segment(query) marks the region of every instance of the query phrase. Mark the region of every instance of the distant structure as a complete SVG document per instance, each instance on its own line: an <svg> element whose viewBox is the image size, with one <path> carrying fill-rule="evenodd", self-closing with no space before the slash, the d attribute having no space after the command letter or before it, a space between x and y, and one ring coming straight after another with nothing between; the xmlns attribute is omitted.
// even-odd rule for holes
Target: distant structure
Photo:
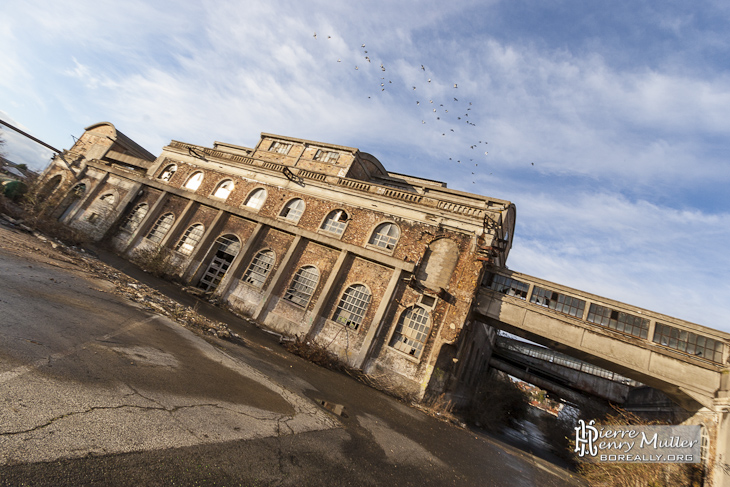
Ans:
<svg viewBox="0 0 730 487"><path fill-rule="evenodd" d="M355 148L263 133L254 149L215 141L212 148L172 140L157 158L106 122L88 126L72 148L55 157L43 176L42 195L53 202L52 215L97 241L106 240L121 254L130 258L144 249L164 249L172 255L169 273L277 332L315 339L351 366L362 370L383 386L417 398L458 390L459 377L476 377L486 371L495 330L473 322L471 308L487 265L505 267L515 226L515 206L508 201L448 189L445 183L390 172L373 156ZM470 334L470 350L462 345Z"/></svg>

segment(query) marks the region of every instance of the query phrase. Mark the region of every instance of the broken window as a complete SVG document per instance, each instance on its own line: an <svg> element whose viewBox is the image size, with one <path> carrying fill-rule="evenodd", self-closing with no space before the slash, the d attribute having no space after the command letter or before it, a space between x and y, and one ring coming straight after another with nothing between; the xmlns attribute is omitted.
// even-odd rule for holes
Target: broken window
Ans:
<svg viewBox="0 0 730 487"><path fill-rule="evenodd" d="M347 213L342 210L334 210L328 214L323 223L322 228L323 230L334 233L340 236L344 231L348 217Z"/></svg>
<svg viewBox="0 0 730 487"><path fill-rule="evenodd" d="M642 338L647 338L649 325L649 319L643 318L595 304L590 304L587 321L607 327L611 329Z"/></svg>
<svg viewBox="0 0 730 487"><path fill-rule="evenodd" d="M297 198L290 201L285 205L280 214L281 217L292 222L296 223L300 218L305 208L305 202L301 199Z"/></svg>
<svg viewBox="0 0 730 487"><path fill-rule="evenodd" d="M316 288L318 282L319 274L318 270L313 266L306 266L299 269L292 280L290 286L284 294L284 299L301 306L306 306L311 298Z"/></svg>
<svg viewBox="0 0 730 487"><path fill-rule="evenodd" d="M149 206L145 203L141 203L135 207L133 211L129 214L122 224L121 229L131 232L137 229L141 222L144 218L149 210Z"/></svg>
<svg viewBox="0 0 730 487"><path fill-rule="evenodd" d="M230 194L234 188L234 184L233 181L229 179L222 182L217 186L213 194L213 197L224 199L227 199Z"/></svg>
<svg viewBox="0 0 730 487"><path fill-rule="evenodd" d="M259 188L250 193L250 194L246 200L245 206L256 210L260 209L263 205L267 196L266 190Z"/></svg>
<svg viewBox="0 0 730 487"><path fill-rule="evenodd" d="M148 234L146 238L156 244L160 243L171 227L174 221L174 215L171 213L167 213L159 218L154 225Z"/></svg>
<svg viewBox="0 0 730 487"><path fill-rule="evenodd" d="M337 307L332 319L337 322L355 329L357 329L361 324L370 302L371 295L367 287L361 284L355 284L346 289Z"/></svg>
<svg viewBox="0 0 730 487"><path fill-rule="evenodd" d="M170 181L170 180L177 170L178 169L176 164L171 164L167 166L166 166L161 173L158 179L165 181Z"/></svg>
<svg viewBox="0 0 730 487"><path fill-rule="evenodd" d="M429 314L425 309L418 306L414 306L405 310L401 315L390 343L391 347L415 357L419 358L421 354L429 332Z"/></svg>
<svg viewBox="0 0 730 487"><path fill-rule="evenodd" d="M184 255L190 255L199 242L203 235L204 231L204 226L201 224L194 224L188 228L183 236L177 244L175 248L176 251Z"/></svg>
<svg viewBox="0 0 730 487"><path fill-rule="evenodd" d="M338 161L340 154L336 152L319 150L319 148L314 156L314 160L324 162L335 164Z"/></svg>
<svg viewBox="0 0 730 487"><path fill-rule="evenodd" d="M378 247L389 250L393 250L400 236L400 232L397 226L392 223L383 223L376 228L371 237L369 243Z"/></svg>
<svg viewBox="0 0 730 487"><path fill-rule="evenodd" d="M695 356L699 357L719 363L722 363L723 346L722 342L684 330L672 326L656 323L653 342Z"/></svg>
<svg viewBox="0 0 730 487"><path fill-rule="evenodd" d="M247 283L252 285L258 288L262 288L275 262L275 253L270 250L262 250L254 258L245 273L242 280Z"/></svg>
<svg viewBox="0 0 730 487"><path fill-rule="evenodd" d="M198 189L203 181L204 175L202 171L198 171L191 175L185 183L184 188L194 191Z"/></svg>
<svg viewBox="0 0 730 487"><path fill-rule="evenodd" d="M282 154L287 155L292 147L292 144L283 143L278 141L274 141L269 148L268 151Z"/></svg>
<svg viewBox="0 0 730 487"><path fill-rule="evenodd" d="M585 306L585 301L560 293L536 286L534 286L531 297L530 302L572 316L582 319Z"/></svg>
<svg viewBox="0 0 730 487"><path fill-rule="evenodd" d="M488 273L485 277L483 285L491 289L500 293L526 300L529 288L529 284L507 277L498 274Z"/></svg>

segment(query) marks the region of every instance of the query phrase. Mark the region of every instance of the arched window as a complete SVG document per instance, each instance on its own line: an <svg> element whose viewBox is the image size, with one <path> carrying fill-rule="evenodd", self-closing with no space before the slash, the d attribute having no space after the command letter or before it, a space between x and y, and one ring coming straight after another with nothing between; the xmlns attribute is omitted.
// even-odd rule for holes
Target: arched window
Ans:
<svg viewBox="0 0 730 487"><path fill-rule="evenodd" d="M361 324L370 302L371 295L367 287L361 284L355 284L346 289L341 299L333 316L333 320L344 325L357 329Z"/></svg>
<svg viewBox="0 0 730 487"><path fill-rule="evenodd" d="M242 280L247 283L252 285L258 288L262 288L275 262L275 253L270 250L261 250L254 258L245 273Z"/></svg>
<svg viewBox="0 0 730 487"><path fill-rule="evenodd" d="M305 307L311 298L316 288L318 282L319 274L318 270L313 266L306 266L299 269L292 280L290 286L284 294L284 299Z"/></svg>
<svg viewBox="0 0 730 487"><path fill-rule="evenodd" d="M292 222L298 222L305 208L305 204L303 200L298 198L290 201L285 205L280 214L281 217Z"/></svg>
<svg viewBox="0 0 730 487"><path fill-rule="evenodd" d="M334 233L338 235L341 235L345 229L348 218L347 213L343 210L334 210L328 214L323 223L322 228L323 230Z"/></svg>
<svg viewBox="0 0 730 487"><path fill-rule="evenodd" d="M109 207L113 207L114 204L116 200L116 198L114 194L109 193L102 196L99 199L100 202Z"/></svg>
<svg viewBox="0 0 730 487"><path fill-rule="evenodd" d="M151 241L155 243L160 243L171 227L174 221L174 215L171 213L167 213L159 218L152 228L148 234L146 238Z"/></svg>
<svg viewBox="0 0 730 487"><path fill-rule="evenodd" d="M141 222L144 218L149 210L149 206L145 203L141 203L134 208L129 214L121 225L121 229L131 232L137 229Z"/></svg>
<svg viewBox="0 0 730 487"><path fill-rule="evenodd" d="M405 310L401 315L390 343L390 346L394 348L417 358L421 355L425 343L429 333L429 314L425 309L417 306L413 306Z"/></svg>
<svg viewBox="0 0 730 487"><path fill-rule="evenodd" d="M369 243L378 247L389 250L393 250L399 238L400 234L399 228L394 223L383 223L376 228L371 237Z"/></svg>
<svg viewBox="0 0 730 487"><path fill-rule="evenodd" d="M233 181L229 179L221 182L216 188L213 194L213 197L224 199L227 199L230 194L234 189L234 185Z"/></svg>
<svg viewBox="0 0 730 487"><path fill-rule="evenodd" d="M245 206L256 210L260 209L263 205L267 196L267 193L265 189L259 188L250 193L248 197L245 202Z"/></svg>
<svg viewBox="0 0 730 487"><path fill-rule="evenodd" d="M184 255L189 255L191 254L202 237L204 232L204 226L201 224L194 224L188 228L175 247L176 251Z"/></svg>
<svg viewBox="0 0 730 487"><path fill-rule="evenodd" d="M194 191L199 188L203 180L204 175L202 171L198 171L191 175L185 183L184 188Z"/></svg>
<svg viewBox="0 0 730 487"><path fill-rule="evenodd" d="M159 179L165 181L170 181L170 180L177 170L177 165L175 164L169 164L169 165L165 167L158 178Z"/></svg>

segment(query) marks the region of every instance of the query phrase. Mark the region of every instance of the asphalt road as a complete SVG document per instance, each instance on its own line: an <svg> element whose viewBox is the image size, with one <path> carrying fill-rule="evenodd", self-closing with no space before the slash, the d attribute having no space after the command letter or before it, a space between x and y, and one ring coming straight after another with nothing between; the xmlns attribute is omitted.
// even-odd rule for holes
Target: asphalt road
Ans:
<svg viewBox="0 0 730 487"><path fill-rule="evenodd" d="M245 322L210 309L244 337L243 344L204 337L113 293L113 284L90 276L34 239L0 227L0 242L30 239L26 247L0 244L0 486L33 485L243 485L247 486L354 485L476 485L508 487L582 485L570 472L482 434L439 421L339 373L317 367L284 351L272 336ZM342 415L330 411L338 405L345 409ZM175 295L173 286L157 283ZM180 300L195 299L179 295Z"/></svg>

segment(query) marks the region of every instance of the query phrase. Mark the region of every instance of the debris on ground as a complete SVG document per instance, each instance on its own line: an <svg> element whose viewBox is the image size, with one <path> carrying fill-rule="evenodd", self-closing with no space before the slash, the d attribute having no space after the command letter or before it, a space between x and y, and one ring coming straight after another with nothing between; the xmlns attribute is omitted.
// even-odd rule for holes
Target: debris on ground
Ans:
<svg viewBox="0 0 730 487"><path fill-rule="evenodd" d="M3 248L18 255L30 252L47 264L68 269L75 267L82 270L85 274L110 282L114 285L113 293L139 304L148 311L163 315L184 326L221 339L232 341L243 341L239 335L231 331L226 324L206 318L198 313L196 309L183 305L142 283L98 260L94 252L73 246L67 246L62 242L24 225L21 221L0 212L0 228L8 229L0 239ZM193 288L185 288L189 293L196 295ZM204 299L204 294L199 296Z"/></svg>

